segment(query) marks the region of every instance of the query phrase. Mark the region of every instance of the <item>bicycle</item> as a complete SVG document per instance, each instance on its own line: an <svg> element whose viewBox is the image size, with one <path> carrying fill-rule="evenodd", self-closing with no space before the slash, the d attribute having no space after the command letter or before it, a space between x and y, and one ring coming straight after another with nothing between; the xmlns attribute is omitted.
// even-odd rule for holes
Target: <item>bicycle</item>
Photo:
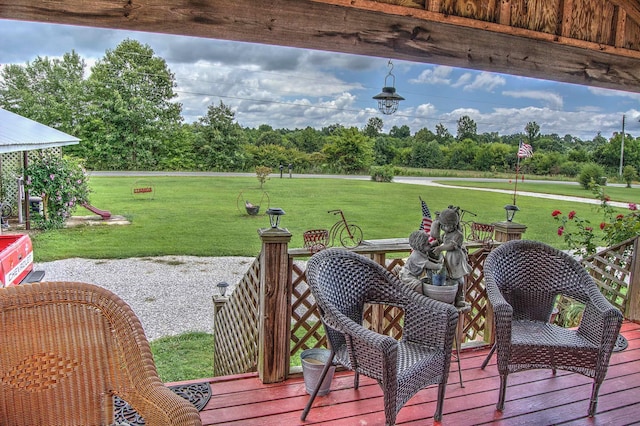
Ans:
<svg viewBox="0 0 640 426"><path fill-rule="evenodd" d="M464 221L463 219L466 212L474 217L477 216L475 213L456 207L460 216L460 224L464 235L465 241L478 242L489 246L493 244L494 225L477 222L473 220L469 221Z"/></svg>
<svg viewBox="0 0 640 426"><path fill-rule="evenodd" d="M341 245L346 248L354 248L360 245L363 239L363 233L361 229L358 225L348 223L342 210L329 210L328 213L332 213L335 215L340 215L341 219L332 226L329 231L329 239L332 246L337 236L338 237Z"/></svg>
<svg viewBox="0 0 640 426"><path fill-rule="evenodd" d="M363 239L363 233L361 228L357 225L352 223L348 223L344 215L343 210L330 210L327 212L336 215L340 215L341 220L337 221L329 230L325 229L314 229L303 232L304 247L308 249L312 254L328 247L334 245L336 238L339 240L341 245L346 248L354 248L360 245Z"/></svg>

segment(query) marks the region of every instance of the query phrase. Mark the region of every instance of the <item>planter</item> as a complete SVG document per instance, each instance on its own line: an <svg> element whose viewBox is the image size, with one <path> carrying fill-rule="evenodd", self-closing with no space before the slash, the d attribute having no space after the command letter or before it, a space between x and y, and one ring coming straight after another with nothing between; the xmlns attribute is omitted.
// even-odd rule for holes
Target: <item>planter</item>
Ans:
<svg viewBox="0 0 640 426"><path fill-rule="evenodd" d="M330 351L326 349L316 348L308 349L303 351L300 356L302 364L305 387L308 394L312 394L321 376L324 366L330 355ZM335 366L331 366L328 371L317 394L319 396L325 395L330 392L330 387L335 370Z"/></svg>
<svg viewBox="0 0 640 426"><path fill-rule="evenodd" d="M423 284L423 290L425 291L425 295L433 299L441 301L447 303L452 304L454 303L456 294L458 289L458 285L451 285L437 286L429 284Z"/></svg>

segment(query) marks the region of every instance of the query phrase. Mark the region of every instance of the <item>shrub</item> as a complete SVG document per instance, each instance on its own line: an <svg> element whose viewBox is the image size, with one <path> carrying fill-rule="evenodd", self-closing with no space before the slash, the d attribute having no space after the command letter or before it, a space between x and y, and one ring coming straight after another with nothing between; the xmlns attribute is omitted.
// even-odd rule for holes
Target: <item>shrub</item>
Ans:
<svg viewBox="0 0 640 426"><path fill-rule="evenodd" d="M66 157L62 157L51 155L45 155L39 161L35 161L28 165L24 172L26 178L25 187L31 195L42 197L44 210L43 215L33 214L32 220L36 228L43 229L56 229L64 227L65 222L77 205L88 201L89 190L86 172L79 162Z"/></svg>
<svg viewBox="0 0 640 426"><path fill-rule="evenodd" d="M384 166L372 166L370 170L372 180L378 182L391 182L394 177L394 167L390 165L386 165Z"/></svg>
<svg viewBox="0 0 640 426"><path fill-rule="evenodd" d="M602 181L604 174L604 170L601 166L594 163L588 163L582 167L578 177L578 182L582 185L584 189L591 189L595 185L601 185L606 183Z"/></svg>

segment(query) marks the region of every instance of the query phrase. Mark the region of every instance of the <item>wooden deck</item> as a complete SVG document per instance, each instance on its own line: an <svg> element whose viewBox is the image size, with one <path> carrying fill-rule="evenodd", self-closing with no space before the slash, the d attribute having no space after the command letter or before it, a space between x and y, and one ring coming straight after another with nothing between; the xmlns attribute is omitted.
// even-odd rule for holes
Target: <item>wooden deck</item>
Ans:
<svg viewBox="0 0 640 426"><path fill-rule="evenodd" d="M464 388L460 387L456 362L452 360L442 425L472 425L489 424L512 425L625 425L640 422L640 325L625 321L622 332L629 342L628 349L613 354L607 377L601 388L596 416L590 420L586 415L588 409L592 380L578 374L559 371L554 377L550 370L534 370L510 375L504 413L496 411L499 381L494 358L484 371L479 368L489 349L463 350L461 358ZM204 425L290 425L321 424L335 426L350 425L384 425L382 393L378 385L370 379L362 377L359 391L353 390L353 373L341 372L335 374L329 395L317 398L306 422L301 422L299 417L308 399L302 377L291 378L283 383L263 385L254 373L210 379L213 396L201 414ZM411 425L429 425L433 423L437 387L433 386L418 393L399 412L396 424Z"/></svg>

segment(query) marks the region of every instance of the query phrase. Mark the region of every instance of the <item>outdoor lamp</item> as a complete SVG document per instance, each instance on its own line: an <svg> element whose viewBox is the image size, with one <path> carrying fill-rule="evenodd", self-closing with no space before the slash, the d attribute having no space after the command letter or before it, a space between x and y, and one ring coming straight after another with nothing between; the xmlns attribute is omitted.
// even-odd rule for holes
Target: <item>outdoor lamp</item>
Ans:
<svg viewBox="0 0 640 426"><path fill-rule="evenodd" d="M285 211L280 208L269 208L266 213L269 217L271 228L278 228L280 217L281 216L285 214Z"/></svg>
<svg viewBox="0 0 640 426"><path fill-rule="evenodd" d="M372 98L378 101L378 107L379 111L386 115L390 115L396 112L400 101L406 99L396 93L395 84L395 77L392 73L393 65L389 59L388 65L390 68L389 72L385 78L384 87L382 88L382 92ZM386 83L390 76L392 79L392 85L390 86Z"/></svg>
<svg viewBox="0 0 640 426"><path fill-rule="evenodd" d="M229 285L228 283L223 281L224 282L219 282L216 286L221 297L225 297L226 292Z"/></svg>
<svg viewBox="0 0 640 426"><path fill-rule="evenodd" d="M512 222L516 212L520 210L519 209L516 205L510 204L508 204L504 206L505 211L506 209L506 214L507 222Z"/></svg>

